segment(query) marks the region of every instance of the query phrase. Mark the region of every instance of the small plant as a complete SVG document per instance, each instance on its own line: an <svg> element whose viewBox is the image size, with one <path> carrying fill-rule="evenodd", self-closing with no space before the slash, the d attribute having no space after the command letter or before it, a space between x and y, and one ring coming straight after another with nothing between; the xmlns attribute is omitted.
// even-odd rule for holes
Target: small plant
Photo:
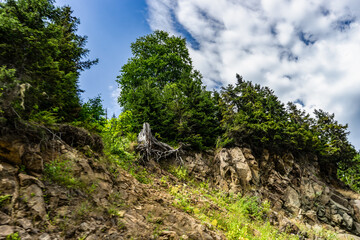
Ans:
<svg viewBox="0 0 360 240"><path fill-rule="evenodd" d="M176 176L179 180L185 181L188 180L189 177L187 169L184 167L183 166L175 167L171 166L173 167L170 167L169 172Z"/></svg>
<svg viewBox="0 0 360 240"><path fill-rule="evenodd" d="M85 202L82 202L76 212L76 215L82 217L87 215L91 210L91 204L87 201L83 201Z"/></svg>
<svg viewBox="0 0 360 240"><path fill-rule="evenodd" d="M107 207L107 212L110 216L114 217L112 216L119 216L119 212L117 208L115 207L117 206L112 205L108 208Z"/></svg>
<svg viewBox="0 0 360 240"><path fill-rule="evenodd" d="M47 164L45 164L44 171L45 175L45 179L46 179L64 186L68 188L78 188L85 187L85 184L78 179L74 177L74 174L72 168L72 162L68 160L55 159L55 160Z"/></svg>
<svg viewBox="0 0 360 240"><path fill-rule="evenodd" d="M12 197L12 195L3 195L1 196L0 197L0 207L1 207L9 203Z"/></svg>
<svg viewBox="0 0 360 240"><path fill-rule="evenodd" d="M18 232L14 233L13 233L7 236L6 235L6 240L21 240L21 239Z"/></svg>

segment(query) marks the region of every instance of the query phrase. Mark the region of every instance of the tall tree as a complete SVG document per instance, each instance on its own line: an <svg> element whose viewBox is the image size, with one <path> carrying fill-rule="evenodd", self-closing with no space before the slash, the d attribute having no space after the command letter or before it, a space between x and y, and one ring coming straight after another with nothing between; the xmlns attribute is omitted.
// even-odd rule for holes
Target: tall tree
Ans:
<svg viewBox="0 0 360 240"><path fill-rule="evenodd" d="M97 60L82 60L89 52L85 47L86 41L86 37L77 35L76 32L79 21L76 17L72 16L72 11L69 6L61 7L55 7L52 0L6 0L0 3L0 65L6 69L15 69L15 79L18 85L25 84L29 87L25 95L25 103L23 108L13 108L25 119L31 114L43 111L50 111L54 108L59 108L58 113L59 117L66 121L70 121L77 117L81 107L79 95L81 91L78 85L79 72L88 68L97 62ZM5 88L9 89L2 80L1 85Z"/></svg>
<svg viewBox="0 0 360 240"><path fill-rule="evenodd" d="M121 93L119 97L119 103L124 109L132 111L134 118L136 129L140 130L143 122L149 122L154 132L164 140L171 141L183 141L200 147L204 145L208 146L214 143L215 135L211 136L206 133L216 129L216 122L214 116L215 103L210 92L206 91L202 85L202 77L200 73L193 68L191 59L184 38L172 36L163 31L156 31L153 33L136 40L131 46L133 57L122 67L121 72L117 79L120 87Z"/></svg>

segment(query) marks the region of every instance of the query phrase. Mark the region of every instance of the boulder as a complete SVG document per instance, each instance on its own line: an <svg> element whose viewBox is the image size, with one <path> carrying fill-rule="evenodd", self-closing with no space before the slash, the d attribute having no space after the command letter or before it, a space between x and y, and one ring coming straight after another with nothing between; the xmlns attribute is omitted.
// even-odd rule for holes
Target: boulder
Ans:
<svg viewBox="0 0 360 240"><path fill-rule="evenodd" d="M0 162L0 191L1 195L13 195L15 190L16 184L16 176L17 170L16 168L9 164L4 162Z"/></svg>
<svg viewBox="0 0 360 240"><path fill-rule="evenodd" d="M292 213L297 215L300 209L301 205L301 204L298 192L296 190L289 186L286 190L285 192L284 199L285 205L284 203L285 208L291 212Z"/></svg>
<svg viewBox="0 0 360 240"><path fill-rule="evenodd" d="M5 139L1 139L0 142L0 159L2 159L10 163L17 165L21 165L22 163L22 157L25 152L25 147L23 143L21 141L17 140L10 141Z"/></svg>
<svg viewBox="0 0 360 240"><path fill-rule="evenodd" d="M20 192L21 192L27 205L32 211L35 217L39 217L41 219L45 219L46 213L45 203L43 197L43 193L40 187L36 184L32 184L26 188L22 188Z"/></svg>

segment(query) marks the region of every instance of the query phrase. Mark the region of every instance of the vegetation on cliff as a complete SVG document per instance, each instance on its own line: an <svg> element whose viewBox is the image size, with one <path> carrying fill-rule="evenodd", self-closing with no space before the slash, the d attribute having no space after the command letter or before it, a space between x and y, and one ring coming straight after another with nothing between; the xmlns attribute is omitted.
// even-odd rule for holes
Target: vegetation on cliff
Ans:
<svg viewBox="0 0 360 240"><path fill-rule="evenodd" d="M181 143L190 150L206 150L224 147L250 147L256 153L268 148L273 152L291 152L295 154L310 154L318 159L324 173L338 174L339 178L355 190L360 191L360 156L348 140L347 126L336 121L334 115L318 109L311 115L298 108L294 103L283 104L270 88L244 80L240 75L236 75L236 83L221 87L219 92L206 90L200 73L194 69L184 38L173 36L160 30L138 39L131 46L133 56L122 68L117 80L121 92L118 100L124 111L117 117L106 119L100 95L85 103L81 102L78 81L80 72L96 64L97 60L84 60L89 50L85 49L86 37L77 35L78 20L69 7L55 7L52 0L29 1L25 0L4 0L0 4L0 130L2 135L23 128L37 138L39 147L49 148L44 142L53 142L65 154L71 150L65 148L65 142L81 151L82 167L74 160L54 159L38 169L38 174L44 173L44 181L70 189L76 189L88 196L98 191L97 180L89 182L79 178L83 165L95 172L95 167L87 164L87 158L96 158L96 167L111 184L123 173L123 169L144 184L156 182L160 189L148 188L155 191L164 191L171 196L172 205L206 224L211 230L224 232L229 239L289 239L298 237L281 233L267 222L270 214L268 202L261 203L258 198L245 198L239 194L225 194L221 191L210 189L206 183L200 183L190 178L184 168L171 168L157 176L152 175L141 164L136 148L136 137L144 122L150 123L155 138L174 146ZM119 207L111 205L107 209L109 219L120 216ZM0 207L9 203L12 197L8 194L0 196ZM28 164L14 170L14 177L20 171L27 173ZM73 126L79 126L101 135L101 138ZM157 226L161 223L150 216L148 222ZM41 159L39 150L29 162ZM100 157L94 150L101 153L103 149L102 138L105 156ZM108 200L112 190L108 188L106 194Z"/></svg>

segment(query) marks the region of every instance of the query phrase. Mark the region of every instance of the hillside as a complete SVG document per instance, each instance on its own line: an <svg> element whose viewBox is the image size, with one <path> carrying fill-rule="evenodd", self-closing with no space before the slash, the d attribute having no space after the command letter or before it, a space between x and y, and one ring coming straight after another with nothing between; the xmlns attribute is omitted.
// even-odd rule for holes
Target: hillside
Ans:
<svg viewBox="0 0 360 240"><path fill-rule="evenodd" d="M113 100L116 96L122 112L109 118L100 95L84 101L80 85L80 73L98 63L98 59L88 59L89 51L86 47L87 37L78 34L79 21L69 6L57 6L53 0L5 0L0 3L0 239L210 239L360 239L360 195L353 191L360 192L360 154L348 139L348 125L337 121L334 114L321 109L314 109L313 113L305 112L306 105L300 98L284 104L270 87L259 85L260 79L245 80L237 73L234 79L212 79L217 86L204 86L202 75L193 65L186 38L158 30L136 39L130 46L132 55L121 68L116 80L119 88L117 94L107 93Z"/></svg>
<svg viewBox="0 0 360 240"><path fill-rule="evenodd" d="M8 134L1 137L0 142L1 211L0 216L0 239L187 239L350 239L360 235L360 195L336 185L336 181L329 179L322 175L315 156L307 155L296 155L286 151L281 155L265 150L259 155L254 154L250 148L226 148L201 152L185 151L181 155L185 165L179 167L174 160L168 159L156 163L152 161L143 168L138 165L127 171L122 168L121 159L102 153L102 144L99 138L82 129L61 125L48 128L28 125L27 135Z"/></svg>

